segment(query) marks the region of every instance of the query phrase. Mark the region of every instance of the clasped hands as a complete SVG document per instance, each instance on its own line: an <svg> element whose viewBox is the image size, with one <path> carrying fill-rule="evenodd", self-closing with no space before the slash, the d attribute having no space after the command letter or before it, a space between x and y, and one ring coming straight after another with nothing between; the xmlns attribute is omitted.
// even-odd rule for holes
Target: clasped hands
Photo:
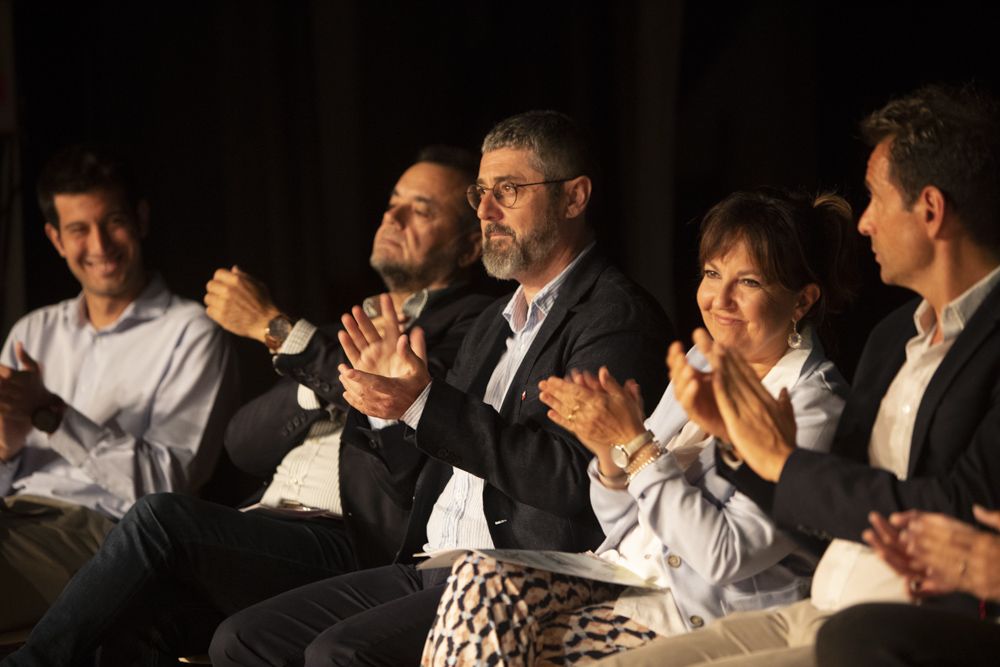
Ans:
<svg viewBox="0 0 1000 667"><path fill-rule="evenodd" d="M271 320L279 315L280 311L273 303L266 285L262 282L234 265L231 269L219 268L206 285L206 293L204 300L206 307L206 315L230 333L264 343L268 325Z"/></svg>
<svg viewBox="0 0 1000 667"><path fill-rule="evenodd" d="M862 537L891 568L906 579L910 596L915 599L958 591L965 592L984 599L1000 600L1000 570L996 567L1000 556L1000 535L990 530L982 530L948 515L911 510L890 515L888 519L873 511L869 516L871 528L865 531ZM1000 529L1000 511L990 511L975 505L973 510L977 520L996 531Z"/></svg>
<svg viewBox="0 0 1000 667"><path fill-rule="evenodd" d="M368 416L386 419L399 419L420 395L431 380L426 361L426 345L423 331L417 326L408 335L402 332L402 326L388 293L380 297L381 322L377 324L368 317L360 306L355 306L349 313L342 316L343 330L338 333L338 338L350 363L339 365L340 379L344 389L344 399L352 406Z"/></svg>
<svg viewBox="0 0 1000 667"><path fill-rule="evenodd" d="M0 364L0 460L7 460L16 455L23 447L26 438L32 429L31 416L38 408L55 402L55 396L45 388L39 364L25 351L22 342L15 342L15 354L21 368L16 369Z"/></svg>
<svg viewBox="0 0 1000 667"><path fill-rule="evenodd" d="M796 426L792 406L787 392L784 388L777 399L771 396L739 352L720 344L715 344L704 329L696 329L693 340L712 366L712 372L700 371L690 364L679 341L671 345L667 358L676 398L691 419L705 432L733 445L736 454L764 479L777 482L785 462L795 447ZM638 385L631 379L621 386L605 367L597 375L573 370L567 378L552 377L540 383L540 400L550 408L548 415L553 422L574 433L583 444L598 457L604 470L612 444L626 442L643 431L643 413Z"/></svg>

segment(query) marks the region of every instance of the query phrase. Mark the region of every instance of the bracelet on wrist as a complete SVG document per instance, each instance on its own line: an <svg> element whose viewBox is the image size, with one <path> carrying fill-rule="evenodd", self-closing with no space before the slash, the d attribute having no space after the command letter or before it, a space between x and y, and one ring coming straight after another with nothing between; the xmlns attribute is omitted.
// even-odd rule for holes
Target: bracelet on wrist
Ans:
<svg viewBox="0 0 1000 667"><path fill-rule="evenodd" d="M626 488L628 483L628 476L626 472L622 471L613 475L607 475L602 472L599 461L596 466L598 478L604 487L617 490L620 490Z"/></svg>
<svg viewBox="0 0 1000 667"><path fill-rule="evenodd" d="M636 455L626 470L627 477L630 484L637 474L656 460L663 454L663 451L654 441L644 446Z"/></svg>

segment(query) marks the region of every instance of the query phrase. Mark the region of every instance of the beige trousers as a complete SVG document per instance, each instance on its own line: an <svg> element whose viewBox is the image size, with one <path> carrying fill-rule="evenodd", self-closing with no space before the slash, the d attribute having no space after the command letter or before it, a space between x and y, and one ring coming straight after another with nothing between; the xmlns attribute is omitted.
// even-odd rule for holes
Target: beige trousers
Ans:
<svg viewBox="0 0 1000 667"><path fill-rule="evenodd" d="M808 599L785 607L753 612L737 613L715 621L708 627L681 635L656 639L642 647L599 661L600 667L673 667L711 664L712 666L815 667L814 644L818 630L830 613L818 610Z"/></svg>
<svg viewBox="0 0 1000 667"><path fill-rule="evenodd" d="M110 519L90 509L44 497L30 496L10 496L0 500L0 614L0 632L10 632L30 628L45 612L77 570L93 556L114 524Z"/></svg>

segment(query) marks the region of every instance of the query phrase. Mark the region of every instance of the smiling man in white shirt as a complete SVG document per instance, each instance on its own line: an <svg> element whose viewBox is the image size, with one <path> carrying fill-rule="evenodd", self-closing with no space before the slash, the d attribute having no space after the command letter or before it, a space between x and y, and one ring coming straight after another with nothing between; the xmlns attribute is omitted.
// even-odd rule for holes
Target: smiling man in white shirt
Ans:
<svg viewBox="0 0 1000 667"><path fill-rule="evenodd" d="M79 146L61 151L45 166L38 185L39 202L46 220L45 233L81 285L80 296L31 312L14 325L0 353L0 548L1 631L27 627L37 620L79 567L96 551L108 530L140 496L153 491L190 490L204 482L214 464L225 425L234 406L229 356L223 332L206 317L200 305L174 296L160 277L144 268L141 241L149 229L149 204L137 197L126 165L98 149Z"/></svg>

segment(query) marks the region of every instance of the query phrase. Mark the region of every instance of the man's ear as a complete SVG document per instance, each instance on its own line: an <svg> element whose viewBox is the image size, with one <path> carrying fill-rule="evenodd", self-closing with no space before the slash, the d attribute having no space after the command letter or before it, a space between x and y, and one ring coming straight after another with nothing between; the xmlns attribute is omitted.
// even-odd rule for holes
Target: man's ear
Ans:
<svg viewBox="0 0 1000 667"><path fill-rule="evenodd" d="M459 256L459 264L461 268L465 268L478 261L481 255L482 245L482 233L477 230L468 234L464 252Z"/></svg>
<svg viewBox="0 0 1000 667"><path fill-rule="evenodd" d="M590 199L592 188L592 181L588 176L583 175L566 182L565 186L566 200L566 209L565 218L570 219L580 217L584 212Z"/></svg>
<svg viewBox="0 0 1000 667"><path fill-rule="evenodd" d="M934 185L928 185L921 190L914 205L919 213L929 240L940 240L955 232L947 222L946 218L954 217L947 215L951 212L946 198L942 191Z"/></svg>
<svg viewBox="0 0 1000 667"><path fill-rule="evenodd" d="M48 222L46 222L44 229L47 236L61 257L65 258L66 254L61 238L59 230L55 226Z"/></svg>
<svg viewBox="0 0 1000 667"><path fill-rule="evenodd" d="M140 199L136 205L137 223L139 238L145 238L148 236L150 225L150 207L149 202L145 199Z"/></svg>

